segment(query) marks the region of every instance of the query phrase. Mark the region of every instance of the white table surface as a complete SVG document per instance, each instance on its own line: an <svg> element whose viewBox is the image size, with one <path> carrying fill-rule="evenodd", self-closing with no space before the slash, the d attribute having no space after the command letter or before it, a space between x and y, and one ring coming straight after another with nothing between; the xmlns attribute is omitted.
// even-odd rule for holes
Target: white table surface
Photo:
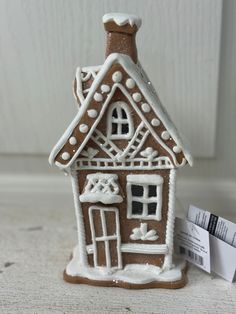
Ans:
<svg viewBox="0 0 236 314"><path fill-rule="evenodd" d="M26 189L19 185L19 189L1 189L0 194L0 313L144 313L236 313L236 283L232 284L216 276L211 276L193 266L188 271L188 283L186 287L178 290L153 289L147 290L127 290L119 288L108 288L69 284L62 280L62 272L67 262L72 249L76 242L76 227L72 197L67 190L64 194L61 188L57 192L53 189L39 191L33 188Z"/></svg>

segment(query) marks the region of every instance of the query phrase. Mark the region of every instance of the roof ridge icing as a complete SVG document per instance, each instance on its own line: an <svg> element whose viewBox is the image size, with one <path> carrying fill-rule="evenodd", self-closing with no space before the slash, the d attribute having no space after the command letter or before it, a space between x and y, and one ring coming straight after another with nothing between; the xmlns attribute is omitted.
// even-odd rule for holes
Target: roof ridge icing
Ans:
<svg viewBox="0 0 236 314"><path fill-rule="evenodd" d="M126 24L128 24L131 26L132 26L136 25L139 29L142 23L141 18L137 16L132 14L122 13L115 13L111 12L113 13L108 13L103 16L103 23L111 22L115 22L118 26L122 26Z"/></svg>
<svg viewBox="0 0 236 314"><path fill-rule="evenodd" d="M60 168L64 169L70 166L74 161L86 143L89 137L89 131L87 136L84 139L76 152L74 154L72 159L68 158L68 163L62 164L57 161L55 162L55 159L63 147L71 136L72 133L85 113L87 108L92 100L92 98L96 92L99 85L103 80L107 72L113 64L119 63L124 69L135 81L139 89L145 97L155 113L159 118L170 135L178 147L180 147L188 163L192 166L193 162L192 157L187 147L183 142L178 132L165 109L162 105L146 74L140 64L135 64L129 56L127 55L116 53L112 53L107 58L94 79L86 97L82 103L77 114L52 150L49 159L50 164L55 163ZM83 67L86 69L92 70L98 66L92 67ZM177 167L183 165L176 162Z"/></svg>

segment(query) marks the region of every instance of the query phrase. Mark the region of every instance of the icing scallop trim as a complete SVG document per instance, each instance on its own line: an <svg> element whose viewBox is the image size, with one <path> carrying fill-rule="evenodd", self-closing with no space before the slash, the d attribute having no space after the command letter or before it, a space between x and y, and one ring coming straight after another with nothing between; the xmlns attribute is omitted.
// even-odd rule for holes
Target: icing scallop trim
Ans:
<svg viewBox="0 0 236 314"><path fill-rule="evenodd" d="M102 19L103 23L111 22L111 21L116 23L118 26L122 26L128 24L129 24L132 28L135 24L139 29L142 23L141 18L138 17L134 15L122 13L108 13L104 15Z"/></svg>

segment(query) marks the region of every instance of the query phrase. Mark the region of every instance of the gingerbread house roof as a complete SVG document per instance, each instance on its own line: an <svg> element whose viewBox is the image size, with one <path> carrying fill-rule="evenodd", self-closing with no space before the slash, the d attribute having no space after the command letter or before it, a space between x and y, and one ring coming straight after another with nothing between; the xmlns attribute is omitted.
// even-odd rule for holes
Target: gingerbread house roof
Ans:
<svg viewBox="0 0 236 314"><path fill-rule="evenodd" d="M74 95L79 105L81 105L84 101L90 89L92 83L100 70L102 66L103 65L99 65L99 66L79 67L77 68L76 73L74 85Z"/></svg>
<svg viewBox="0 0 236 314"><path fill-rule="evenodd" d="M112 98L116 89L119 88L125 95L150 131L155 140L167 151L170 156L175 167L183 166L187 161L191 166L193 162L192 157L187 147L183 142L173 123L164 109L156 93L146 75L139 64L135 64L129 56L121 53L112 53L107 58L102 66L83 68L77 70L75 93L81 104L78 112L74 119L53 149L50 155L49 160L50 164L55 163L59 168L64 169L70 167L79 155L95 130ZM105 80L110 69L115 65L119 65L130 78L125 85L121 83L120 70L112 74L112 85L106 84ZM92 82L90 87L85 90L82 83L86 76L87 71L87 77L92 77ZM150 121L145 117L145 112L149 112L152 109L154 118ZM165 130L160 133L158 130L159 123L163 124ZM133 83L137 87L135 92L132 93ZM73 149L69 147L73 145Z"/></svg>

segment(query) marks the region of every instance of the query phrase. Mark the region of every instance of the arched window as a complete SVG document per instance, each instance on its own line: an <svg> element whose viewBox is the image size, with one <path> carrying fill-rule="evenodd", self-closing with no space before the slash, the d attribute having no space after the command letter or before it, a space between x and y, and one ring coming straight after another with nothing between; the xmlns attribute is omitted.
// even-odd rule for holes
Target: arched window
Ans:
<svg viewBox="0 0 236 314"><path fill-rule="evenodd" d="M118 102L113 103L110 108L108 114L107 127L108 125L108 137L111 139L129 139L132 137L133 133L133 123L130 112L129 108L126 103L121 101L116 101Z"/></svg>

